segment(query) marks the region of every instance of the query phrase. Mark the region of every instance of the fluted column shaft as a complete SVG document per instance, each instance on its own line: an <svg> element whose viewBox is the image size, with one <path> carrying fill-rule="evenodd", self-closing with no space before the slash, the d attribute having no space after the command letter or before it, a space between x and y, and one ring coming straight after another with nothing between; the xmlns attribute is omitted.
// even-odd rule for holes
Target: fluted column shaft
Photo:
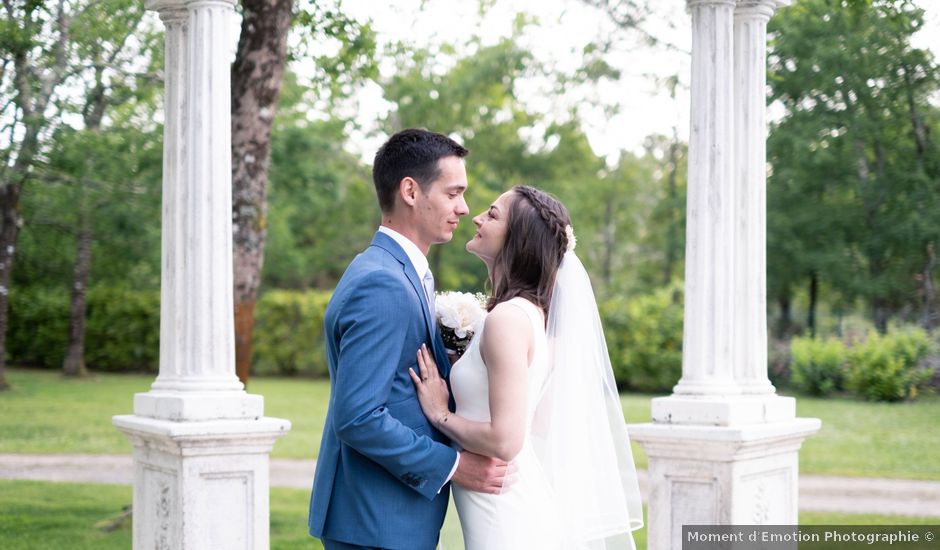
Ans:
<svg viewBox="0 0 940 550"><path fill-rule="evenodd" d="M734 380L732 346L734 306L733 235L734 208L733 77L733 24L734 0L688 0L692 21L691 128L688 171L685 309L682 377L674 390L675 394L700 395L731 394L740 392Z"/></svg>
<svg viewBox="0 0 940 550"><path fill-rule="evenodd" d="M184 184L182 170L185 152L185 134L184 113L187 80L185 68L186 64L187 41L189 32L188 10L182 6L162 8L159 13L165 27L165 61L164 80L165 84L162 210L161 257L160 368L160 374L181 362L174 356L180 348L176 340L175 328L182 323L176 316L179 309L176 305L182 301L177 295L183 288L172 275L176 266L182 265L182 249L177 242L182 233L177 227Z"/></svg>
<svg viewBox="0 0 940 550"><path fill-rule="evenodd" d="M228 48L234 2L230 0L162 0L150 4L149 8L158 10L166 25L166 114L164 162L160 372L152 387L156 390L187 391L239 390L243 387L235 375L234 354L232 275L230 110L230 62Z"/></svg>
<svg viewBox="0 0 940 550"><path fill-rule="evenodd" d="M735 304L734 329L734 358L735 378L744 394L772 394L775 390L767 376L766 248L766 52L767 24L779 2L775 0L739 0L734 13L734 75L736 99L734 112L735 174L736 213L734 237L735 278L738 294Z"/></svg>

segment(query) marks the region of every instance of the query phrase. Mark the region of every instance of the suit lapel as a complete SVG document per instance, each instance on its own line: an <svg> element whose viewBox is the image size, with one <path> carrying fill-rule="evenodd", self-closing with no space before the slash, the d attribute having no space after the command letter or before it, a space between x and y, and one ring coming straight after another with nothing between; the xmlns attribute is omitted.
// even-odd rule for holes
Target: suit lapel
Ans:
<svg viewBox="0 0 940 550"><path fill-rule="evenodd" d="M442 376L448 377L450 364L444 349L443 343L436 326L436 319L432 318L423 285L420 280L411 261L400 245L387 235L378 231L373 238L372 245L380 247L387 251L402 264L404 274L411 284L422 305L422 313L431 338L432 351Z"/></svg>

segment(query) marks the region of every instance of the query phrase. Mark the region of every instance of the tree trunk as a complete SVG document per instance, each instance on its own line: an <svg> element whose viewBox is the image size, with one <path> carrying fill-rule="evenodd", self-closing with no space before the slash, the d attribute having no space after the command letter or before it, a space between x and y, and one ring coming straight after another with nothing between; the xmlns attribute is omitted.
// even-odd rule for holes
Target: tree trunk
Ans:
<svg viewBox="0 0 940 550"><path fill-rule="evenodd" d="M912 132L915 141L916 163L919 172L924 173L924 164L927 147L927 129L922 118L918 112L914 92L914 87L911 77L911 69L905 64L903 67L903 73L906 95L911 122Z"/></svg>
<svg viewBox="0 0 940 550"><path fill-rule="evenodd" d="M785 339L791 334L793 325L792 314L792 300L788 291L786 294L779 296L777 300L780 311L780 317L777 326L777 338L781 339Z"/></svg>
<svg viewBox="0 0 940 550"><path fill-rule="evenodd" d="M245 301L247 302L237 303L235 309L235 339L236 361L236 373L240 380L246 385L249 378L251 364L250 359L252 355L252 339L254 320L255 301ZM244 362L238 359L247 358Z"/></svg>
<svg viewBox="0 0 940 550"><path fill-rule="evenodd" d="M22 223L20 216L19 203L23 185L27 177L29 168L38 147L39 126L28 127L12 172L12 181L4 182L0 191L0 242L0 390L10 388L5 378L6 354L5 343L9 317L9 290L19 230Z"/></svg>
<svg viewBox="0 0 940 550"><path fill-rule="evenodd" d="M926 266L922 275L924 288L924 304L923 325L926 330L931 331L936 326L940 320L940 314L936 309L936 292L933 279L933 272L937 263L934 242L929 242L926 246L928 261Z"/></svg>
<svg viewBox="0 0 940 550"><path fill-rule="evenodd" d="M887 326L889 318L890 305L885 297L876 296L872 301L872 320L877 331L881 334L885 334L887 331Z"/></svg>
<svg viewBox="0 0 940 550"><path fill-rule="evenodd" d="M247 384L251 365L251 349L254 306L259 288L266 231L266 191L270 136L283 76L286 58L287 34L292 20L292 0L242 0L243 16L238 48L231 72L233 229L234 295L236 343L236 372L242 382Z"/></svg>
<svg viewBox="0 0 940 550"><path fill-rule="evenodd" d="M810 276L809 299L809 303L807 321L807 325L811 337L816 337L816 312L818 296L818 276L816 271L812 271Z"/></svg>
<svg viewBox="0 0 940 550"><path fill-rule="evenodd" d="M19 200L21 189L21 182L3 185L0 194L0 217L2 221L0 228L0 391L9 388L5 375L5 341L8 322L9 288L14 255L20 223L19 216Z"/></svg>
<svg viewBox="0 0 940 550"><path fill-rule="evenodd" d="M87 377L88 373L84 359L85 332L87 305L87 291L92 262L91 252L93 237L86 187L84 181L80 180L76 182L76 206L78 210L78 228L76 232L76 256L74 266L70 309L69 335L63 366L63 375L75 377ZM96 132L100 130L105 111L110 101L103 83L103 69L99 67L96 71L96 85L90 93L84 109L83 118L87 131ZM85 159L85 174L95 174L95 162L93 157L89 157ZM96 52L95 57L100 64L100 52Z"/></svg>
<svg viewBox="0 0 940 550"><path fill-rule="evenodd" d="M67 349L63 365L64 376L86 377L88 373L84 360L85 327L87 306L86 293L91 266L92 229L87 208L83 196L79 202L79 230L76 237L76 255L70 308L69 336Z"/></svg>
<svg viewBox="0 0 940 550"><path fill-rule="evenodd" d="M45 114L46 108L56 88L67 76L67 46L69 41L71 20L66 11L66 1L59 0L54 10L55 22L53 26L56 38L52 46L43 52L54 61L47 71L37 72L30 57L30 51L34 48L30 38L42 24L33 17L35 9L22 10L22 18L17 23L17 29L22 35L10 60L3 62L12 61L14 97L13 101L21 113L19 124L22 130L22 137L17 150L15 137L12 147L6 148L4 158L0 165L0 244L0 389L9 388L5 375L5 340L8 322L9 290L13 263L20 225L19 202L23 186L28 177L39 147L39 135L47 125ZM16 10L11 2L4 2L10 20L15 20ZM7 165L14 150L15 160L10 170ZM53 12L52 6L48 6L49 12Z"/></svg>

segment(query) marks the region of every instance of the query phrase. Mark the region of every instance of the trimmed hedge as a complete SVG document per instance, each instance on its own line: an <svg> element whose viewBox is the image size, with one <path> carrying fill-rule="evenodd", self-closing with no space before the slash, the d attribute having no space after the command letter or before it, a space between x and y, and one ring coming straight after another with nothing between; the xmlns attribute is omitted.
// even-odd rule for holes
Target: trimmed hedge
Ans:
<svg viewBox="0 0 940 550"><path fill-rule="evenodd" d="M87 295L85 361L90 368L105 371L157 371L159 347L159 292L103 287L90 288ZM65 291L36 288L14 289L10 296L10 321L7 339L7 352L11 362L49 368L61 368L67 343L69 316L69 294Z"/></svg>
<svg viewBox="0 0 940 550"><path fill-rule="evenodd" d="M8 331L6 337L6 353L8 362L33 366L53 368L61 368L66 348L69 325L68 318L69 296L64 290L52 290L14 287L9 295Z"/></svg>
<svg viewBox="0 0 940 550"><path fill-rule="evenodd" d="M123 289L110 287L97 287L89 290L86 323L85 360L90 369L104 371L142 371L157 372L159 363L159 292ZM263 294L257 305L254 341L254 372L262 373L327 375L322 329L322 316L331 293L316 291L299 292L274 291ZM10 295L10 319L7 341L8 360L13 363L53 369L61 369L67 342L68 328L69 295L66 291L35 288L18 289Z"/></svg>
<svg viewBox="0 0 940 550"><path fill-rule="evenodd" d="M301 373L324 377L328 375L323 327L323 318L331 293L322 291L289 291L279 290L264 293L256 306L256 316L253 340L253 372L260 374L273 374L292 375Z"/></svg>

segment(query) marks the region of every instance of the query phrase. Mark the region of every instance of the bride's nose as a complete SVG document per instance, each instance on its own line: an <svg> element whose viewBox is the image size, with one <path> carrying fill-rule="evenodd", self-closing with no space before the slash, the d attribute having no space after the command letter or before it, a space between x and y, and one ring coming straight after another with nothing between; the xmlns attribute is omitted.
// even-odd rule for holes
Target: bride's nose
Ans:
<svg viewBox="0 0 940 550"><path fill-rule="evenodd" d="M472 221L477 228L481 227L482 223L482 219L483 213L472 218Z"/></svg>

